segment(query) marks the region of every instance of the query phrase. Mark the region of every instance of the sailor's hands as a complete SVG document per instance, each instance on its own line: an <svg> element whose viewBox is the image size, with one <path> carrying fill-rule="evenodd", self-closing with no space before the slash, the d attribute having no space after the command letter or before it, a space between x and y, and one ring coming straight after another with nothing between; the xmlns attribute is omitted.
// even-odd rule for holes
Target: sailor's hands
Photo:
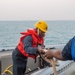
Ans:
<svg viewBox="0 0 75 75"><path fill-rule="evenodd" d="M53 50L50 50L44 49L40 46L37 47L39 53L45 55L43 56L49 59L52 59L53 57Z"/></svg>
<svg viewBox="0 0 75 75"><path fill-rule="evenodd" d="M46 51L44 56L48 58L48 59L52 59L53 57L53 51L51 50L47 50L49 51Z"/></svg>
<svg viewBox="0 0 75 75"><path fill-rule="evenodd" d="M45 53L44 49L40 46L38 46L37 49L39 53L44 54L45 54Z"/></svg>

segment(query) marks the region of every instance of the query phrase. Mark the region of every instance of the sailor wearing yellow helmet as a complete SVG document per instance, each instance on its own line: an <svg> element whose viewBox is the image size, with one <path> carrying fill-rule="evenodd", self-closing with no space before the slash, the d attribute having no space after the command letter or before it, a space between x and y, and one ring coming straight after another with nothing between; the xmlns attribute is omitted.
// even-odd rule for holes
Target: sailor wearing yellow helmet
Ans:
<svg viewBox="0 0 75 75"><path fill-rule="evenodd" d="M48 29L48 26L46 22L42 20L38 22L35 24L35 25L37 33L39 36L40 37L42 38L42 36L43 38Z"/></svg>
<svg viewBox="0 0 75 75"><path fill-rule="evenodd" d="M41 21L38 21L35 25L36 28L31 29L27 29L27 31L25 32L20 33L22 34L22 37L21 37L19 42L17 46L13 52L12 53L13 67L13 75L25 75L26 68L27 62L28 57L30 57L36 60L36 58L39 53L43 53L44 52L42 46L43 48L44 43L44 39L45 33L46 33L48 29L48 25L47 24L44 20L39 20Z"/></svg>

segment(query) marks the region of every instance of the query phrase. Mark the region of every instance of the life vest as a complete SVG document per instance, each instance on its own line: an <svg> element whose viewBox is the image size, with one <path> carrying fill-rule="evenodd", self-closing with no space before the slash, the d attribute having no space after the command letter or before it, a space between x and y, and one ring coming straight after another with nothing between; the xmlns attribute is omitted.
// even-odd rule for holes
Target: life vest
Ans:
<svg viewBox="0 0 75 75"><path fill-rule="evenodd" d="M72 54L72 58L75 62L75 37L74 37L72 45L71 56Z"/></svg>
<svg viewBox="0 0 75 75"><path fill-rule="evenodd" d="M24 47L24 45L22 41L25 37L30 35L30 37L31 35L33 40L32 41L32 47L36 47L40 44L43 44L43 38L39 38L39 36L37 34L35 29L28 29L27 32L23 32L20 34L24 35L20 38L20 41L18 45L18 49L23 55L27 57L31 57L35 59L37 55L37 53L34 57L34 55L29 55L29 54L25 52Z"/></svg>

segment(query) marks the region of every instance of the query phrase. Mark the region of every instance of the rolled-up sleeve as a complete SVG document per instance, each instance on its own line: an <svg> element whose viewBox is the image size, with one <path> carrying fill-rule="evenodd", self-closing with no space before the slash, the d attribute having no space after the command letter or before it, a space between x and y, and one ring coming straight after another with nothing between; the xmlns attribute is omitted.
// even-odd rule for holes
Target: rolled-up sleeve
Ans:
<svg viewBox="0 0 75 75"><path fill-rule="evenodd" d="M32 36L26 36L23 41L24 45L24 49L26 53L31 54L36 54L37 52L37 47L33 48L35 47L32 47L32 40L33 42Z"/></svg>
<svg viewBox="0 0 75 75"><path fill-rule="evenodd" d="M72 60L71 51L72 44L73 38L70 40L69 41L65 46L62 51L62 56L67 60Z"/></svg>

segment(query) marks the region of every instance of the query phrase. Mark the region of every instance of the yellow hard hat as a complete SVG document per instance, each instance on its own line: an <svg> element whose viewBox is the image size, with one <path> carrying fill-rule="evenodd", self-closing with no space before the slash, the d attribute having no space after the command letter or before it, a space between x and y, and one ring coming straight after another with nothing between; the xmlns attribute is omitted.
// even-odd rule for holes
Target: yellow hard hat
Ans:
<svg viewBox="0 0 75 75"><path fill-rule="evenodd" d="M37 28L44 32L47 32L48 28L48 26L46 22L42 20L39 21L35 24L36 28Z"/></svg>

